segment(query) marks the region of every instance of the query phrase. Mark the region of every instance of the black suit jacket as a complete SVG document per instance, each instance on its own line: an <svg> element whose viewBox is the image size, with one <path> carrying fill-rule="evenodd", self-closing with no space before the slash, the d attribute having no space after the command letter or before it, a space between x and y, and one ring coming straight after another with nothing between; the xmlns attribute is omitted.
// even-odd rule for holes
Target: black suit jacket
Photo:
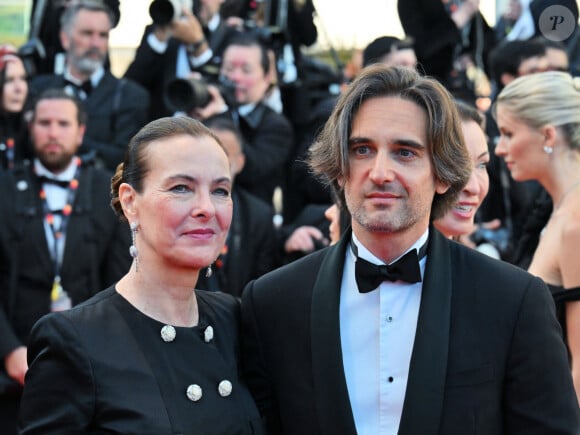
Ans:
<svg viewBox="0 0 580 435"><path fill-rule="evenodd" d="M107 71L97 86L83 103L88 116L84 138L79 153L83 154L92 151L96 152L98 157L110 171L114 172L117 165L123 161L127 145L132 137L147 121L147 115L149 107L149 97L147 91L138 84L128 79L118 79ZM64 88L66 84L63 76L51 74L35 77L31 83L32 93L37 94L49 88Z"/></svg>
<svg viewBox="0 0 580 435"><path fill-rule="evenodd" d="M262 435L263 431L257 409L238 373L239 329L239 302L228 294L196 291L200 317L197 327L176 327L175 340L163 342L160 332L164 324L141 314L111 287L83 304L70 310L45 316L33 328L28 356L29 365L20 413L20 429L22 434L61 434L218 435ZM186 390L192 383L201 387L202 398L196 402L187 399ZM231 394L224 397L218 393L218 386L222 380L231 381ZM204 332L211 325L214 336L209 341Z"/></svg>
<svg viewBox="0 0 580 435"><path fill-rule="evenodd" d="M238 184L268 203L272 204L272 196L276 186L284 186L285 175L288 170L290 156L293 149L293 127L285 116L277 113L263 103L258 103L251 113L239 119L239 126L244 140L243 149L246 159L245 167L235 179Z"/></svg>
<svg viewBox="0 0 580 435"><path fill-rule="evenodd" d="M34 323L42 316L50 311L50 292L54 277L54 267L46 239L42 203L39 198L39 185L30 165L8 172L0 178L0 290L0 357L4 357L18 346L27 345L30 331ZM130 236L127 224L120 222L110 207L110 173L91 167L82 167L79 179L79 185L66 233L66 241L61 275L63 288L71 297L73 304L78 304L119 279L130 268L131 260L128 251Z"/></svg>
<svg viewBox="0 0 580 435"><path fill-rule="evenodd" d="M408 382L399 431L399 435L532 434L579 434L579 412L568 366L566 352L550 295L542 281L513 266L499 262L446 239L432 228L416 335L410 364ZM242 301L243 340L245 367L249 385L270 429L270 434L356 434L342 363L339 318L340 289L345 255L350 239L350 230L337 245L315 253L268 274L247 286Z"/></svg>

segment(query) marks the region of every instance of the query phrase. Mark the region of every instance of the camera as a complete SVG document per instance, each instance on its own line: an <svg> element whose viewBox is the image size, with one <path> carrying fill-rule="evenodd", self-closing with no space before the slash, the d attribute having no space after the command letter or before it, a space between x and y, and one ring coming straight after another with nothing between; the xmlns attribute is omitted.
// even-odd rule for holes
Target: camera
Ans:
<svg viewBox="0 0 580 435"><path fill-rule="evenodd" d="M193 78L187 79L178 78L168 82L165 88L164 99L166 105L172 112L189 112L194 109L204 107L211 101L212 97L208 90L208 83L206 80ZM220 76L216 83L210 83L217 86L224 99L229 106L235 105L235 84L223 76Z"/></svg>
<svg viewBox="0 0 580 435"><path fill-rule="evenodd" d="M477 245L484 243L488 243L495 247L501 255L502 258L510 252L511 247L510 232L507 228L501 227L497 229L490 229L482 227L479 227L470 237L473 242Z"/></svg>
<svg viewBox="0 0 580 435"><path fill-rule="evenodd" d="M167 25L181 17L183 8L187 8L188 10L193 11L193 0L155 0L150 4L149 13L155 25Z"/></svg>

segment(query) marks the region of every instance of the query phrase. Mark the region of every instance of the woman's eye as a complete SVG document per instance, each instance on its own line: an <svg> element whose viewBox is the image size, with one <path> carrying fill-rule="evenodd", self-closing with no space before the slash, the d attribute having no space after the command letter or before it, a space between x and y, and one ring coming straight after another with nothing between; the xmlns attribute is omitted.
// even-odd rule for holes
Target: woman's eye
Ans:
<svg viewBox="0 0 580 435"><path fill-rule="evenodd" d="M180 193L184 193L189 191L190 189L185 185L175 185L177 186L173 186L170 190L174 192Z"/></svg>
<svg viewBox="0 0 580 435"><path fill-rule="evenodd" d="M214 190L214 193L221 196L228 197L230 196L230 192L228 189L224 188L218 188Z"/></svg>

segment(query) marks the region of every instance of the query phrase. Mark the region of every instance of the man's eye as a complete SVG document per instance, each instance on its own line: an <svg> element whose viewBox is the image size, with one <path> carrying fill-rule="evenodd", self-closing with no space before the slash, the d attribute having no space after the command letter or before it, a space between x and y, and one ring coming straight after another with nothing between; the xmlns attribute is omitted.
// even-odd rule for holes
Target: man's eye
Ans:
<svg viewBox="0 0 580 435"><path fill-rule="evenodd" d="M362 146L358 146L353 149L353 153L354 153L357 155L365 155L369 153L370 151L369 147L364 145L360 145Z"/></svg>

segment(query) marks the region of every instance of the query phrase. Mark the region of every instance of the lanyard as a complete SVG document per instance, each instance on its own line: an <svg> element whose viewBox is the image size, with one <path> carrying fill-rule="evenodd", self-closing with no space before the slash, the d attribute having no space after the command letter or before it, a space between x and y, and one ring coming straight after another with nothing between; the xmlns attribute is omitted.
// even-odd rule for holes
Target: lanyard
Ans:
<svg viewBox="0 0 580 435"><path fill-rule="evenodd" d="M80 158L76 157L76 163L77 167L74 175L67 187L67 196L65 206L60 210L50 210L47 200L45 191L43 186L41 186L40 193L40 198L43 204L43 208L44 218L50 229L53 240L52 248L52 259L54 264L55 276L55 281L60 281L60 276L64 251L64 246L60 249L61 245L64 241L68 224L79 183L78 179L80 171ZM57 226L55 222L55 214L60 215L60 224Z"/></svg>

